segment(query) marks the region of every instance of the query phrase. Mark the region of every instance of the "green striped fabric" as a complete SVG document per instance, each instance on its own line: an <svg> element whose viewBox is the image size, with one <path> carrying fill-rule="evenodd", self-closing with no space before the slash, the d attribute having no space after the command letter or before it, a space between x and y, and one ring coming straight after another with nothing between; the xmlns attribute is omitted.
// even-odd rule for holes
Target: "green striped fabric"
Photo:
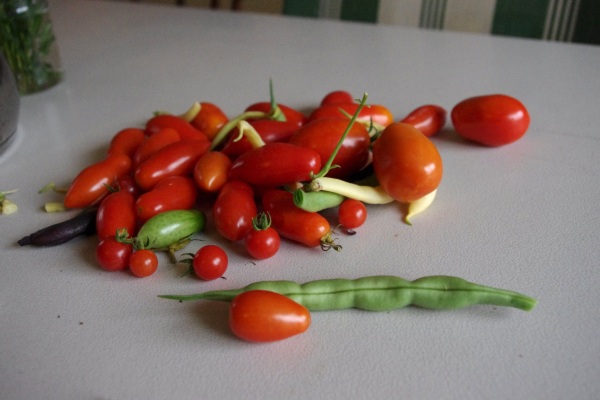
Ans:
<svg viewBox="0 0 600 400"><path fill-rule="evenodd" d="M332 18L353 21L406 24L429 29L442 29L481 32L500 35L579 43L600 44L600 0L413 0L284 0L283 14L319 18Z"/></svg>

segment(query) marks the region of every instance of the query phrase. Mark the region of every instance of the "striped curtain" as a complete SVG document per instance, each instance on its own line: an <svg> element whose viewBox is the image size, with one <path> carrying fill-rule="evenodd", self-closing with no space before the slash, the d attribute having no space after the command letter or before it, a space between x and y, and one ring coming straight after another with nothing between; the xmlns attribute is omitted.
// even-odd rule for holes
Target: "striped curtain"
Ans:
<svg viewBox="0 0 600 400"><path fill-rule="evenodd" d="M284 14L378 23L411 25L429 29L442 29L541 39L546 40L595 44L600 44L600 0L284 0Z"/></svg>

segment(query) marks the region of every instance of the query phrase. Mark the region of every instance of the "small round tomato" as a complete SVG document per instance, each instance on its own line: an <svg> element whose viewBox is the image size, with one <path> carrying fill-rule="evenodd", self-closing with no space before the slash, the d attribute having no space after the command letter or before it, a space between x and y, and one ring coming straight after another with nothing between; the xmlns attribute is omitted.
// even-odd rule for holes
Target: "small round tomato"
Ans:
<svg viewBox="0 0 600 400"><path fill-rule="evenodd" d="M340 205L338 211L338 220L341 225L348 230L352 230L359 227L363 225L367 218L367 208L361 201L353 199L345 199Z"/></svg>
<svg viewBox="0 0 600 400"><path fill-rule="evenodd" d="M156 255L152 250L146 249L140 249L131 254L129 261L129 268L132 274L140 278L149 276L153 274L157 271L158 265L158 259Z"/></svg>
<svg viewBox="0 0 600 400"><path fill-rule="evenodd" d="M530 117L526 108L518 99L502 94L492 94L465 99L457 104L451 111L451 119L458 134L467 139L483 145L494 147L509 144L521 138L526 132L530 123Z"/></svg>
<svg viewBox="0 0 600 400"><path fill-rule="evenodd" d="M192 262L193 269L196 276L203 280L207 281L217 279L223 276L228 266L228 257L225 251L220 247L216 245L207 245L200 248L194 255Z"/></svg>
<svg viewBox="0 0 600 400"><path fill-rule="evenodd" d="M310 313L307 308L285 296L275 292L260 290L252 290L240 294L233 299L230 306L229 319L229 327L235 335L244 340L252 342L269 342L281 340L303 333L309 328L311 321Z"/></svg>
<svg viewBox="0 0 600 400"><path fill-rule="evenodd" d="M269 258L275 255L278 251L280 247L280 237L276 230L271 225L270 217L268 213L261 213L253 219L253 230L249 232L245 238L245 248L252 257L259 260Z"/></svg>
<svg viewBox="0 0 600 400"><path fill-rule="evenodd" d="M194 167L193 176L195 183L200 190L211 193L219 191L228 179L228 174L232 164L231 160L224 153L217 151L209 151L200 158Z"/></svg>
<svg viewBox="0 0 600 400"><path fill-rule="evenodd" d="M409 124L398 122L390 125L383 131L378 139L373 143L373 167L378 180L381 186L394 200L404 203L409 203L419 199L436 189L441 181L443 169L441 157L435 145L425 135Z"/></svg>
<svg viewBox="0 0 600 400"><path fill-rule="evenodd" d="M96 259L99 265L104 269L108 271L116 271L125 269L129 264L130 256L132 255L133 249L131 244L122 243L116 240L115 236L110 236L100 240L96 248Z"/></svg>

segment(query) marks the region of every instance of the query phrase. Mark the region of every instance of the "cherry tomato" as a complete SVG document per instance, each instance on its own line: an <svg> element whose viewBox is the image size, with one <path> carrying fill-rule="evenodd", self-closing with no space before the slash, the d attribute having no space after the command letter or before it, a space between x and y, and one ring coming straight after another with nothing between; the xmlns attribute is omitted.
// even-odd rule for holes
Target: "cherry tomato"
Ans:
<svg viewBox="0 0 600 400"><path fill-rule="evenodd" d="M232 241L237 241L244 238L252 229L252 220L257 213L257 209L252 188L245 182L233 180L228 182L222 187L212 208L214 224L218 232L225 238Z"/></svg>
<svg viewBox="0 0 600 400"><path fill-rule="evenodd" d="M293 122L270 120L250 120L248 122L258 133L265 143L278 142L286 142L299 128L298 124ZM244 136L238 140L238 131L236 127L230 134L229 139L223 147L222 152L232 159L235 159L247 151L252 150L252 146L246 137Z"/></svg>
<svg viewBox="0 0 600 400"><path fill-rule="evenodd" d="M196 276L203 280L207 281L217 279L223 276L228 266L228 257L225 251L220 247L216 245L207 245L200 248L194 255L192 262L193 269Z"/></svg>
<svg viewBox="0 0 600 400"><path fill-rule="evenodd" d="M217 151L209 151L198 160L194 168L193 175L194 180L198 188L203 191L211 193L219 191L226 182L227 183L229 171L232 165L231 161L224 153Z"/></svg>
<svg viewBox="0 0 600 400"><path fill-rule="evenodd" d="M303 333L309 328L311 321L310 312L305 307L285 296L275 292L260 290L251 290L236 296L232 301L230 306L229 321L230 328L235 335L244 340L252 342L269 342L281 340Z"/></svg>
<svg viewBox="0 0 600 400"><path fill-rule="evenodd" d="M153 274L157 271L158 265L158 259L156 255L152 250L146 249L141 249L136 251L131 254L129 261L129 268L132 274L137 277L147 277Z"/></svg>
<svg viewBox="0 0 600 400"><path fill-rule="evenodd" d="M208 140L207 136L202 132L197 129L190 123L178 116L163 114L154 117L147 121L146 126L146 131L148 135L152 135L164 128L172 128L178 132L182 140L187 140L191 141L196 140Z"/></svg>
<svg viewBox="0 0 600 400"><path fill-rule="evenodd" d="M367 218L367 209L365 205L360 201L353 199L345 199L340 205L338 211L338 220L341 225L345 228L350 231L363 225Z"/></svg>
<svg viewBox="0 0 600 400"><path fill-rule="evenodd" d="M400 121L411 125L422 132L425 136L430 137L436 135L444 126L446 122L446 117L447 113L445 109L436 105L426 105L419 107L412 111L404 118Z"/></svg>
<svg viewBox="0 0 600 400"><path fill-rule="evenodd" d="M75 178L68 189L64 199L64 205L68 208L80 208L87 207L98 201L104 196L109 193L109 186L113 185L116 180L130 172L132 164L131 159L127 156L123 154L114 154L97 163L91 165L83 169Z"/></svg>
<svg viewBox="0 0 600 400"><path fill-rule="evenodd" d="M323 106L323 105L336 104L353 103L354 99L352 95L348 92L343 90L338 90L327 93L321 101L320 105Z"/></svg>
<svg viewBox="0 0 600 400"><path fill-rule="evenodd" d="M263 210L270 215L273 227L281 236L305 245L309 247L325 246L324 249L331 244L330 239L330 234L331 230L330 225L326 218L319 213L306 211L297 207L294 203L292 193L278 189L271 189L264 193L262 199Z"/></svg>
<svg viewBox="0 0 600 400"><path fill-rule="evenodd" d="M514 142L522 137L526 132L530 123L530 116L525 106L518 100L510 96L499 94L492 94L465 99L457 104L451 111L451 118L458 135L477 143L492 147L505 145Z"/></svg>
<svg viewBox="0 0 600 400"><path fill-rule="evenodd" d="M365 106L358 115L357 120L367 124L371 122L381 127L385 127L393 122L393 115L390 110L382 105L373 104ZM327 104L314 110L308 117L308 122L324 118L333 118L345 117L344 112L350 115L354 114L359 106L355 101L351 103Z"/></svg>
<svg viewBox="0 0 600 400"><path fill-rule="evenodd" d="M225 113L217 106L215 104L207 102L200 103L201 108L199 112L191 122L193 126L206 135L209 140L212 140L218 132L229 120Z"/></svg>
<svg viewBox="0 0 600 400"><path fill-rule="evenodd" d="M138 219L143 222L160 213L171 210L184 210L191 209L194 205L197 199L198 192L194 180L188 177L180 176L171 176L162 180L151 190L146 192L139 196L135 203L135 211Z"/></svg>
<svg viewBox="0 0 600 400"><path fill-rule="evenodd" d="M163 179L169 176L180 176L191 175L195 165L200 157L208 151L210 144L209 140L197 140L193 141L180 141L167 146L155 153L137 167L134 172L134 176L137 183L142 190L148 190L152 188Z"/></svg>
<svg viewBox="0 0 600 400"><path fill-rule="evenodd" d="M181 138L178 132L171 128L162 128L147 138L139 147L134 154L132 159L135 167L137 166L147 159L152 155L163 148L173 143L179 142Z"/></svg>
<svg viewBox="0 0 600 400"><path fill-rule="evenodd" d="M443 169L441 156L433 143L424 135L413 126L398 122L388 126L373 144L373 167L378 180L383 189L395 200L401 202L412 202L428 194L437 188L441 180Z"/></svg>
<svg viewBox="0 0 600 400"><path fill-rule="evenodd" d="M289 143L304 147L310 148L318 152L322 161L328 160L336 147L343 133L349 125L349 119L345 118L324 118L309 122L302 127L290 138ZM370 138L366 127L360 123L354 123L343 142L342 146L334 159L333 164L340 166L330 170L326 176L343 179L347 178L364 167L369 158Z"/></svg>
<svg viewBox="0 0 600 400"><path fill-rule="evenodd" d="M306 116L299 111L287 106L282 104L278 104L285 117L287 122L294 123L299 126L303 125L306 121ZM253 104L252 104L245 109L245 111L259 111L267 113L271 110L271 102L258 102Z"/></svg>
<svg viewBox="0 0 600 400"><path fill-rule="evenodd" d="M110 236L100 240L96 248L96 260L102 268L108 271L116 271L125 269L129 264L130 257L133 251L133 248L131 244L122 243L116 240L115 236Z"/></svg>
<svg viewBox="0 0 600 400"><path fill-rule="evenodd" d="M230 179L238 179L259 186L279 186L299 181L306 181L310 179L312 173L318 173L321 167L321 159L319 153L312 149L286 143L275 142L266 144L245 153L233 162L229 175Z"/></svg>
<svg viewBox="0 0 600 400"><path fill-rule="evenodd" d="M122 229L126 229L129 235L135 235L136 227L137 223L135 210L134 206L135 200L131 194L122 191L118 191L110 194L102 200L96 215L96 231L100 239L116 235L118 230Z"/></svg>
<svg viewBox="0 0 600 400"><path fill-rule="evenodd" d="M112 139L110 143L107 155L123 154L131 158L137 149L145 140L145 133L142 129L134 128L127 128L118 132Z"/></svg>
<svg viewBox="0 0 600 400"><path fill-rule="evenodd" d="M245 247L248 252L253 258L261 260L269 258L275 255L278 251L280 247L280 238L278 233L271 225L271 220L269 214L265 213L261 213L253 219L253 230L250 231L244 239Z"/></svg>

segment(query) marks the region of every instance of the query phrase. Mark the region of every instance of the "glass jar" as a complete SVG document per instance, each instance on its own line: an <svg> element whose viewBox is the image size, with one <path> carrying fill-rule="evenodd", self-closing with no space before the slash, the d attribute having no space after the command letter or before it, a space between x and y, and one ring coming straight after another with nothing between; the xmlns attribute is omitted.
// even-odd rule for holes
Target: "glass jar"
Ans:
<svg viewBox="0 0 600 400"><path fill-rule="evenodd" d="M62 79L62 74L59 54L54 34L46 0L2 0L0 7L0 49L3 53L15 76L20 94L34 93L52 87Z"/></svg>
<svg viewBox="0 0 600 400"><path fill-rule="evenodd" d="M8 145L8 141L16 132L19 115L20 99L16 83L8 64L0 51L0 138L0 154L4 147Z"/></svg>

